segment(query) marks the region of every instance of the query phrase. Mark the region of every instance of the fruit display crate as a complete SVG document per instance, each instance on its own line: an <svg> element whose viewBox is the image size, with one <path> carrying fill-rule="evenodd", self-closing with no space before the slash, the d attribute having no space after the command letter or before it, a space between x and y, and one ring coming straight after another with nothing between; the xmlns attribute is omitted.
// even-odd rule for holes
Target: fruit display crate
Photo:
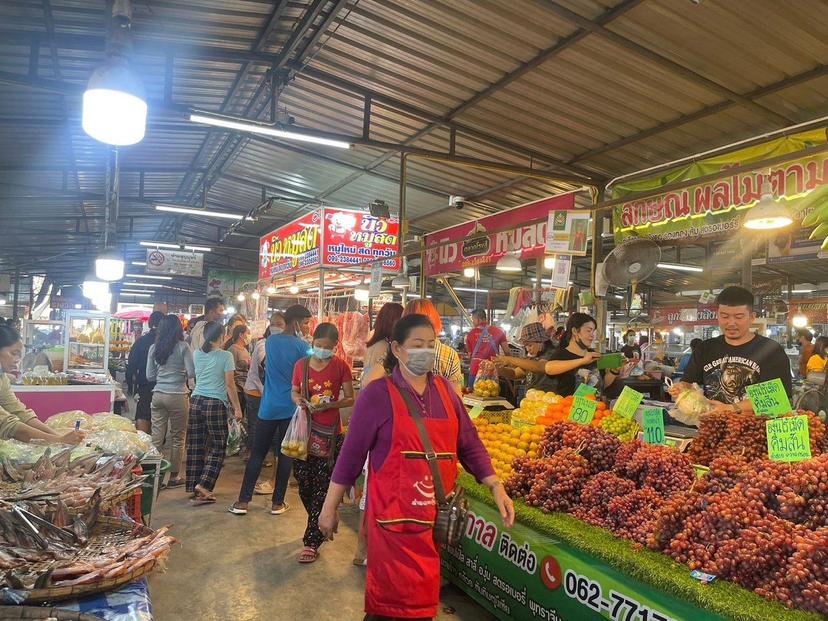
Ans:
<svg viewBox="0 0 828 621"><path fill-rule="evenodd" d="M601 528L593 527L567 514L557 513L545 514L520 502L515 503L517 521L513 529L506 530L486 488L474 482L471 476L462 473L459 482L465 488L470 507L470 515L460 545L442 551L442 574L499 619L521 621L542 619L566 621L767 621L816 621L823 618L817 614L788 609L727 581L719 580L706 584L692 577L688 568L659 553L644 549Z"/></svg>

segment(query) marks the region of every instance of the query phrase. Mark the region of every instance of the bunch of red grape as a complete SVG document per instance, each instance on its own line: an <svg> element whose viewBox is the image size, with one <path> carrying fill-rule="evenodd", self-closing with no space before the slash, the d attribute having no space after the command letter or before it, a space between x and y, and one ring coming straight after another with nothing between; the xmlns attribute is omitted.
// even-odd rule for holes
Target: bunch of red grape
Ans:
<svg viewBox="0 0 828 621"><path fill-rule="evenodd" d="M707 465L719 454L720 448L724 442L727 435L727 424L729 415L723 412L714 412L703 417L700 422L697 435L689 447L688 455L693 463Z"/></svg>
<svg viewBox="0 0 828 621"><path fill-rule="evenodd" d="M649 487L665 497L690 489L696 479L694 469L688 458L683 454L670 447L659 445L644 445L628 460L625 469L628 477L637 483L639 487Z"/></svg>
<svg viewBox="0 0 828 621"><path fill-rule="evenodd" d="M591 471L595 473L611 469L615 460L616 453L621 445L617 437L598 428L574 423L565 422L552 425L547 428L539 447L540 455L550 457L562 449L567 448L575 449L589 462Z"/></svg>
<svg viewBox="0 0 828 621"><path fill-rule="evenodd" d="M680 531L684 530L686 521L702 511L706 505L706 498L700 493L693 491L686 491L675 495L665 501L658 510L652 523L651 532L647 540L648 547L654 550L663 551Z"/></svg>
<svg viewBox="0 0 828 621"><path fill-rule="evenodd" d="M718 492L728 491L734 487L741 478L742 474L748 467L748 460L742 456L736 455L723 455L715 459L710 463L709 470L703 477L695 489L700 493L711 494Z"/></svg>
<svg viewBox="0 0 828 621"><path fill-rule="evenodd" d="M612 470L621 477L628 477L627 467L630 461L641 448L646 445L640 440L636 439L635 440L625 443L618 449Z"/></svg>
<svg viewBox="0 0 828 621"><path fill-rule="evenodd" d="M819 613L828 616L828 528L821 528L807 533L795 540L796 550L788 560L784 575L784 586L779 588L773 593L775 597L787 605Z"/></svg>
<svg viewBox="0 0 828 621"><path fill-rule="evenodd" d="M650 487L646 486L621 496L617 496L608 502L607 509L610 530L617 535L645 545L652 530L652 524L658 510L664 503L664 498L658 491Z"/></svg>
<svg viewBox="0 0 828 621"><path fill-rule="evenodd" d="M568 511L577 501L582 487L590 475L590 466L586 459L570 448L563 448L550 457L540 460L543 464L540 471L535 477L535 481L525 498L526 503L531 506L539 507L543 512Z"/></svg>
<svg viewBox="0 0 828 621"><path fill-rule="evenodd" d="M543 471L544 465L544 460L538 460L526 458L516 458L512 464L513 471L511 476L505 481L504 487L508 495L512 498L525 498L534 484L537 476Z"/></svg>
<svg viewBox="0 0 828 621"><path fill-rule="evenodd" d="M631 493L636 487L634 482L622 478L611 472L601 472L594 476L586 482L582 489L578 506L574 508L573 515L595 526L609 527L608 517L608 503L614 498Z"/></svg>

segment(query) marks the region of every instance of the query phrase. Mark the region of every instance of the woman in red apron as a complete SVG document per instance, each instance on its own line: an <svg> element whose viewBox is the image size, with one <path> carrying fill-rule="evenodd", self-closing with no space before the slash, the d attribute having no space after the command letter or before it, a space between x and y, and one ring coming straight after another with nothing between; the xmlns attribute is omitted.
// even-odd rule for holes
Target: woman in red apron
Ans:
<svg viewBox="0 0 828 621"><path fill-rule="evenodd" d="M490 488L507 528L514 522L514 507L496 476L489 458L461 401L447 381L430 373L434 360L435 332L427 316L414 314L404 317L396 323L386 363L391 376L366 386L357 400L346 440L337 462L319 522L322 533L332 540L338 524L337 509L345 492L356 480L369 453L368 502L366 519L368 539L368 570L365 599L366 621L394 619L431 619L437 615L440 581L440 555L431 533L436 513L434 484L421 439L407 407L417 408L438 458L444 488L447 492L454 487L458 461L479 480Z"/></svg>

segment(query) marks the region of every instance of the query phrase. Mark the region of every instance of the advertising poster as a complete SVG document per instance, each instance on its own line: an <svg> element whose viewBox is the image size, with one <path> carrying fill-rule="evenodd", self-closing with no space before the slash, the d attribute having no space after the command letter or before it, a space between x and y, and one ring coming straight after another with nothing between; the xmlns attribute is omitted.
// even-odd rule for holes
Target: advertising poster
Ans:
<svg viewBox="0 0 828 621"><path fill-rule="evenodd" d="M320 260L321 232L321 210L314 210L287 224L267 234L260 239L259 252L259 279L269 279L275 276L287 274L306 268L319 266Z"/></svg>
<svg viewBox="0 0 828 621"><path fill-rule="evenodd" d="M208 271L207 288L207 297L221 297L227 300L235 295L242 290L244 283L256 282L257 278L257 274L253 272L241 272L237 271L212 269Z"/></svg>
<svg viewBox="0 0 828 621"><path fill-rule="evenodd" d="M589 225L591 214L587 211L554 211L549 213L546 231L546 242L545 246L546 252L582 256L586 256L587 242L589 235Z"/></svg>
<svg viewBox="0 0 828 621"><path fill-rule="evenodd" d="M545 255L547 220L550 211L570 210L574 208L575 193L551 197L485 217L473 222L464 223L425 236L426 256L425 275L432 276L462 272L463 268L493 265L508 252L518 251L521 261ZM493 233L485 235L488 230Z"/></svg>
<svg viewBox="0 0 828 621"><path fill-rule="evenodd" d="M382 268L392 272L399 272L401 268L401 259L397 256L399 249L399 221L395 218L381 218L375 217L366 212L329 208L325 207L323 211L324 215L323 246L322 264L327 267L343 267L357 265L365 266L366 261L388 257L382 261Z"/></svg>

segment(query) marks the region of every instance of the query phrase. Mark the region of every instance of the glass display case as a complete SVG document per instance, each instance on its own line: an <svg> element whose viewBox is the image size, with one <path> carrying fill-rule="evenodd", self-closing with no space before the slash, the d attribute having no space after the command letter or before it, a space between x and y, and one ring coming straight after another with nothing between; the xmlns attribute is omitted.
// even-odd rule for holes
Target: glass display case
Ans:
<svg viewBox="0 0 828 621"><path fill-rule="evenodd" d="M108 368L110 333L110 314L87 311L67 311L65 323L66 339L66 345L64 353L64 370L80 372L106 372Z"/></svg>
<svg viewBox="0 0 828 621"><path fill-rule="evenodd" d="M48 371L58 373L64 371L65 333L65 322L61 321L37 320L22 320L22 336L25 354L20 364L21 374L31 371L37 367L47 367Z"/></svg>

